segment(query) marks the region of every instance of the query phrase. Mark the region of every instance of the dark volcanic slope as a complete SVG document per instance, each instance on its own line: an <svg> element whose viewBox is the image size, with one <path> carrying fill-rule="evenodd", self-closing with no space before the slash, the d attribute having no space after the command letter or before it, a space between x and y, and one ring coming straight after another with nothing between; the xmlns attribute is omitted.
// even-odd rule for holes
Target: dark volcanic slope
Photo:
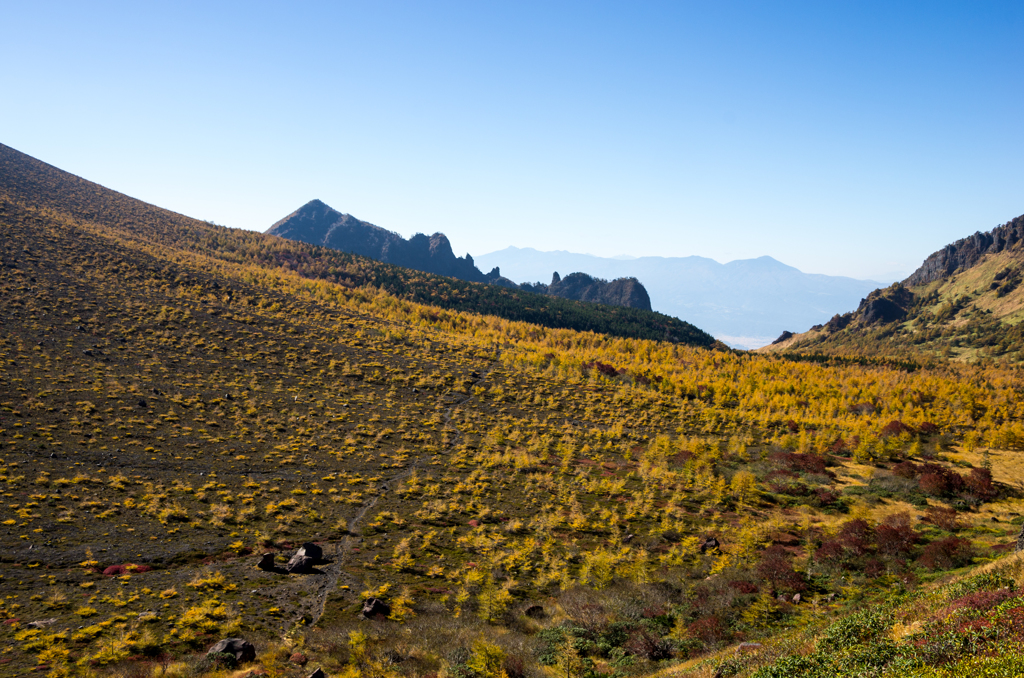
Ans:
<svg viewBox="0 0 1024 678"><path fill-rule="evenodd" d="M442 232L431 235L417 234L408 240L396 233L339 212L319 200L313 200L275 224L266 232L269 234L352 253L387 263L473 282L485 282L489 279L475 267L472 256L456 257L446 236Z"/></svg>
<svg viewBox="0 0 1024 678"><path fill-rule="evenodd" d="M175 257L188 253L261 268L285 269L303 277L386 292L399 298L451 310L480 313L556 328L591 331L615 336L663 340L711 347L715 338L688 323L659 313L569 300L490 285L467 282L384 263L350 253L243 230L226 228L191 218L139 201L68 173L0 144L0 196L27 207L103 226L106 232L130 241L176 250Z"/></svg>

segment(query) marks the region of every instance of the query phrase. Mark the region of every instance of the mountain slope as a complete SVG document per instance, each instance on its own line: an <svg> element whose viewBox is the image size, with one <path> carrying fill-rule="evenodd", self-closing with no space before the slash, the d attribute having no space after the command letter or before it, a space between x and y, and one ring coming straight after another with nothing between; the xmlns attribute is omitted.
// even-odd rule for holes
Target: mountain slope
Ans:
<svg viewBox="0 0 1024 678"><path fill-rule="evenodd" d="M913 370L885 363L800 361L562 329L420 304L347 279L390 275L450 296L450 279L430 276L309 245L212 226L138 202L0 147L0 478L6 499L0 506L0 663L2 675L183 676L265 675L305 678L320 664L329 675L478 675L540 676L552 672L646 675L703 658L741 641L764 641L838 617L902 586L913 588L973 559L991 559L1011 548L1019 529L1020 370L965 365ZM257 656L242 666L207 651L226 637L251 640ZM1007 448L979 451L979 439Z"/></svg>
<svg viewBox="0 0 1024 678"><path fill-rule="evenodd" d="M697 256L672 258L650 257L622 260L565 252L541 252L531 248L511 248L475 257L482 267L500 266L504 274L518 280L548 280L553 271L586 271L592 275L608 278L632 276L643 281L653 308L665 313L688 319L720 339L741 348L752 348L769 343L782 331L825 322L836 313L853 306L878 284L870 281L803 273L768 257L720 264L714 260Z"/></svg>
<svg viewBox="0 0 1024 678"><path fill-rule="evenodd" d="M1024 288L1019 287L1024 275L1024 215L985 233L978 233L949 245L933 254L908 278L887 288L875 290L865 297L854 311L835 316L827 323L815 326L805 333L788 336L763 350L768 352L811 351L849 355L935 356L965 360L1000 358L1017 361L1024 357Z"/></svg>
<svg viewBox="0 0 1024 678"><path fill-rule="evenodd" d="M277 237L213 225L141 202L60 170L0 144L0 185L12 201L52 212L58 199L60 210L72 218L99 223L122 238L232 262L290 271L303 277L359 288L380 290L412 302L431 304L450 310L482 313L551 327L605 333L616 336L659 339L711 347L715 338L690 324L662 314L631 308L615 307L533 294L525 291L463 281L386 264L357 255Z"/></svg>

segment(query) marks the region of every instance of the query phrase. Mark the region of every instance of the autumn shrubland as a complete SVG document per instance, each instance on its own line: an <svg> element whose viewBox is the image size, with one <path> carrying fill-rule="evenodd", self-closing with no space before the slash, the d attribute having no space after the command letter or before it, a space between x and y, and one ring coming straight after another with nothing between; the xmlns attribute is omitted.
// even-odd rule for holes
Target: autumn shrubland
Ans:
<svg viewBox="0 0 1024 678"><path fill-rule="evenodd" d="M352 271L330 273L328 251L216 226L158 210L4 149L0 198L0 447L2 671L14 675L228 675L235 669L203 654L219 638L241 635L257 645L256 669L267 675L307 675L317 665L332 675L538 676L543 675L798 675L816 672L912 667L923 675L954 675L974 661L1011 662L1020 575L1007 558L1021 525L1022 491L1016 458L1024 443L1018 369L1009 365L763 356L647 337L641 332L597 333L422 300L355 273L384 270L350 255ZM262 554L274 553L279 570L306 541L322 545L325 561L302 575L255 568ZM386 601L389 614L362 619L364 600ZM828 643L867 654L841 658Z"/></svg>

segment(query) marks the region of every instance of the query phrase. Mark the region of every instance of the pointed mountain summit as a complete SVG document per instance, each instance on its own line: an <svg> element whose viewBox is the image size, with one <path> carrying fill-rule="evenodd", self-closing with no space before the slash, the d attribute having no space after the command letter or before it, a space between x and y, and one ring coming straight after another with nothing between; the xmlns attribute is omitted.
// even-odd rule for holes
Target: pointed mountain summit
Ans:
<svg viewBox="0 0 1024 678"><path fill-rule="evenodd" d="M456 257L449 241L442 232L428 236L418 233L407 240L397 233L358 219L349 214L341 213L319 200L314 199L270 227L267 234L327 247L356 254L387 263L473 282L488 282L493 276L485 275L477 269L471 256Z"/></svg>
<svg viewBox="0 0 1024 678"><path fill-rule="evenodd" d="M386 263L472 282L486 283L574 300L651 310L649 294L635 277L623 277L610 282L584 273L573 273L548 285L540 283L525 283L521 285L501 276L499 267L495 266L486 275L477 268L471 255L456 257L447 236L439 232L432 235L416 234L407 240L399 234L340 212L315 198L269 228L267 234L352 253Z"/></svg>

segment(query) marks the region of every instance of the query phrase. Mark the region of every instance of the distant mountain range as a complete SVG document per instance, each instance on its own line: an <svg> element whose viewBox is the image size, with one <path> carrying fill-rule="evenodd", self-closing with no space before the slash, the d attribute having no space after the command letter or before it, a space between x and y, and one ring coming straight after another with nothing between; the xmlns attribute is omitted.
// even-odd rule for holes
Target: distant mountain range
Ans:
<svg viewBox="0 0 1024 678"><path fill-rule="evenodd" d="M979 232L951 244L932 254L906 280L870 292L853 311L833 316L827 323L818 324L799 334L785 333L762 352L813 352L843 355L899 357L913 359L938 356L968 361L983 358L1001 358L1018 362L1024 355L1024 251L1024 215L986 232Z"/></svg>
<svg viewBox="0 0 1024 678"><path fill-rule="evenodd" d="M529 248L509 248L479 256L475 260L482 268L499 267L504 276L520 280L546 280L556 271L582 271L605 278L631 276L642 280L651 300L652 307L663 313L683 318L733 346L741 348L754 348L768 344L786 330L825 322L842 309L854 307L870 292L879 286L879 282L816 274L807 274L767 256L721 264L711 259L697 256L673 258L660 257L606 258L563 251L545 252Z"/></svg>
<svg viewBox="0 0 1024 678"><path fill-rule="evenodd" d="M650 297L637 278L623 277L609 282L576 270L561 280L556 273L550 284L534 284L520 285L502 275L496 265L485 275L475 264L472 256L456 257L448 239L443 233L417 234L407 239L396 233L337 211L319 200L312 200L270 227L267 234L352 253L386 263L472 282L485 283L573 300L651 310Z"/></svg>

